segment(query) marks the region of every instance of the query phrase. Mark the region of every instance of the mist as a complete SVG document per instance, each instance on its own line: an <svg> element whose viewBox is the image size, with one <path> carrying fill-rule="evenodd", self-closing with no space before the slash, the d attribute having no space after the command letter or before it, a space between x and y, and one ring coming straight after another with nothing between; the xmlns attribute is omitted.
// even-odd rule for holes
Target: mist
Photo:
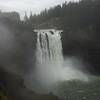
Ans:
<svg viewBox="0 0 100 100"><path fill-rule="evenodd" d="M14 53L15 49L14 51L15 47L15 39L14 35L9 29L6 25L0 22L0 67L3 68L7 70L11 70L13 68L12 65L11 58Z"/></svg>
<svg viewBox="0 0 100 100"><path fill-rule="evenodd" d="M47 93L52 91L53 92L52 88L57 84L60 82L72 80L77 79L75 80L80 80L86 82L90 81L89 80L88 74L85 68L86 64L76 57L75 56L71 57L64 57L62 53L62 46L61 37L60 35L62 31L51 29L53 30L37 30L37 43L36 56L37 60L36 62L36 66L32 72L27 76L26 77L25 82L27 87L37 92L43 93L45 92Z"/></svg>
<svg viewBox="0 0 100 100"><path fill-rule="evenodd" d="M87 83L88 82L90 81L89 78L90 75L88 73L84 73L87 71L85 69L83 72L83 68L85 65L80 61L76 58L66 58L64 61L64 65L59 67L57 70L57 68L58 66L51 65L49 62L46 62L46 64L42 65L41 64L41 68L35 70L31 73L29 74L31 75L27 76L26 81L25 80L26 85L28 88L40 93L45 93L54 92L53 86L54 88L55 86L56 85L61 82L72 80L79 80Z"/></svg>

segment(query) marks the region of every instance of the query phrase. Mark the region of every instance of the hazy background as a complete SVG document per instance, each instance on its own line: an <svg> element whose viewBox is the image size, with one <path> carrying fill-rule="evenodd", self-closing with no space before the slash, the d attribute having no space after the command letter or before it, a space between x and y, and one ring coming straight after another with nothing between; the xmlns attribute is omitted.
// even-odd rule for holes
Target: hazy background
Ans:
<svg viewBox="0 0 100 100"><path fill-rule="evenodd" d="M19 0L2 0L4 1L0 0L0 9L3 11L16 11L20 13L21 15L21 19L25 13L26 12L27 12L29 16L31 10L33 14L41 13L39 12L45 9L45 8L49 9L47 8L53 7L59 4L62 4L63 2L76 1L80 1L78 0L21 0L23 1Z"/></svg>

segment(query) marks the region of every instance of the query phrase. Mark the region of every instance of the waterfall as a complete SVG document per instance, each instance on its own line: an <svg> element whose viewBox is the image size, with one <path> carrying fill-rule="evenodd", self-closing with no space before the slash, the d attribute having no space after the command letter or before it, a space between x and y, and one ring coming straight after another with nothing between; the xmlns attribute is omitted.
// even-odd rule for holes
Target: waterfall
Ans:
<svg viewBox="0 0 100 100"><path fill-rule="evenodd" d="M37 35L38 33L37 40L37 50L36 55L38 64L43 65L47 63L57 66L59 65L62 66L63 62L62 47L61 36L61 32L63 31L59 30L55 30L51 29L53 30L37 30Z"/></svg>
<svg viewBox="0 0 100 100"><path fill-rule="evenodd" d="M62 44L61 37L62 31L60 30L50 29L48 29L43 30L34 30L37 34L37 40L36 57L36 66L32 68L35 68L30 70L32 71L27 75L25 80L26 84L26 87L30 89L35 90L37 92L43 93L46 92L46 93L50 91L54 91L53 88L57 84L60 82L65 81L76 79L84 81L88 81L88 76L81 71L77 69L77 67L80 68L84 67L84 65L85 64L81 63L81 60L76 58L77 57L69 57L63 58L62 49Z"/></svg>
<svg viewBox="0 0 100 100"><path fill-rule="evenodd" d="M39 82L40 80L42 85L46 84L45 85L45 87L52 84L53 83L57 82L58 80L63 79L64 76L62 76L63 74L63 72L61 76L61 72L63 71L61 71L63 64L64 58L63 60L62 48L61 35L62 31L61 30L57 30L51 29L49 30L35 30L36 33L37 31L37 49L36 51L37 65L35 73L36 71L36 78Z"/></svg>
<svg viewBox="0 0 100 100"><path fill-rule="evenodd" d="M45 90L50 90L51 87L55 84L59 82L65 81L68 80L76 79L85 80L87 81L88 80L87 75L86 75L80 71L75 68L77 66L82 66L78 60L73 58L68 58L64 59L63 57L62 50L62 44L61 37L62 31L60 30L51 29L47 30L47 29L45 30L35 30L35 31L37 34L37 40L36 57L36 66L33 73L31 73L30 78L28 78L31 88L35 89L39 91L44 91L41 88L41 87L47 89ZM36 87L33 87L34 86Z"/></svg>

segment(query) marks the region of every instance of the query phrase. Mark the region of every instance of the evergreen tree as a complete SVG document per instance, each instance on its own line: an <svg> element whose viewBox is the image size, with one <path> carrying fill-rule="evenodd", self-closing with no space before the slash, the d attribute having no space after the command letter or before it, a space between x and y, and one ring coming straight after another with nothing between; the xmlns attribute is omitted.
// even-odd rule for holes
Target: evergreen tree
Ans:
<svg viewBox="0 0 100 100"><path fill-rule="evenodd" d="M28 21L28 17L26 11L25 13L24 20L25 22Z"/></svg>

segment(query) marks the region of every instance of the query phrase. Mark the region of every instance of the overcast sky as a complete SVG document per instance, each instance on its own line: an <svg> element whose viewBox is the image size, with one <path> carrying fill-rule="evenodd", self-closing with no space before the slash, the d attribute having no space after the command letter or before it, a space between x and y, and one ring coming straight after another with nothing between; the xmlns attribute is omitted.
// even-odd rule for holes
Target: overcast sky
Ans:
<svg viewBox="0 0 100 100"><path fill-rule="evenodd" d="M25 11L28 13L28 16L31 10L33 14L38 13L46 8L49 8L54 6L58 4L62 4L63 2L68 1L68 2L71 1L79 1L77 0L0 0L0 9L3 11L16 11L20 13L22 17L24 15Z"/></svg>

